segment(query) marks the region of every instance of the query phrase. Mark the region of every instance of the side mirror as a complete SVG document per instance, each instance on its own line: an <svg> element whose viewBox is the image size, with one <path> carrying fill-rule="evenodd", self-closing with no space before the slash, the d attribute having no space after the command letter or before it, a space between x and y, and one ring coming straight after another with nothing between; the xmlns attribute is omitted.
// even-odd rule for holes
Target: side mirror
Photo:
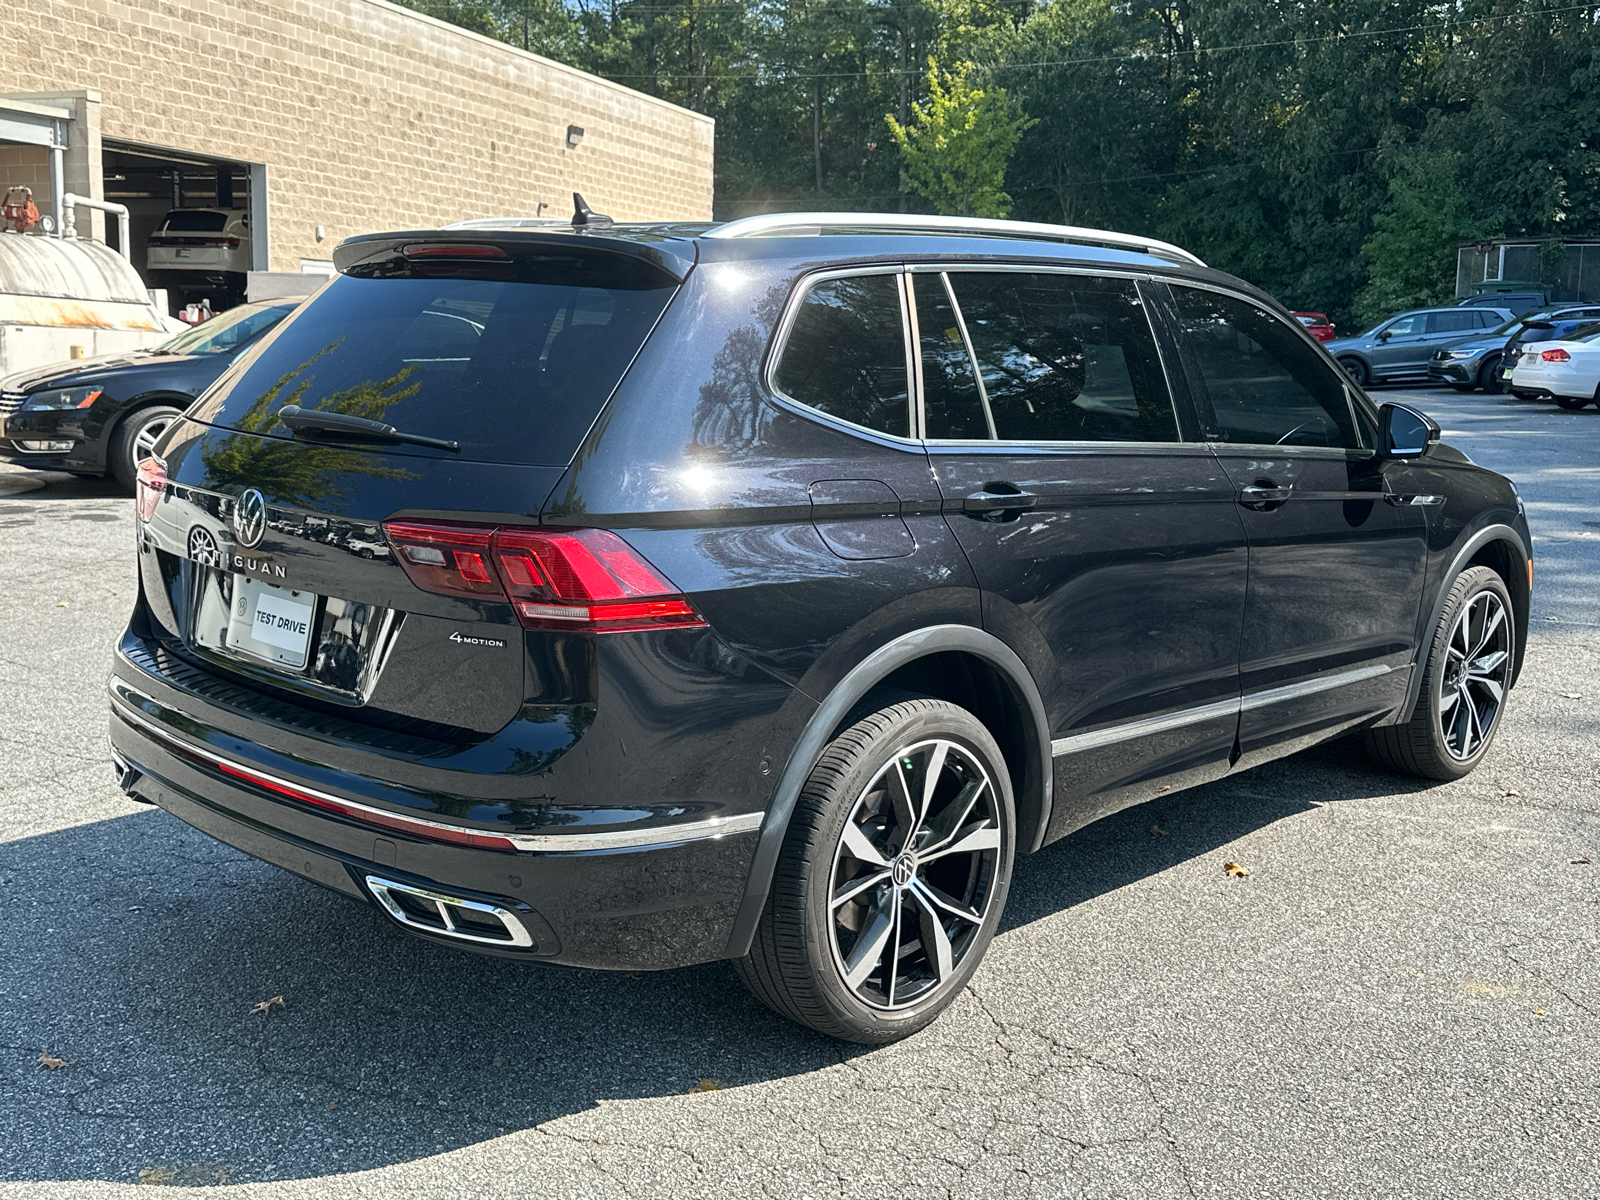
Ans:
<svg viewBox="0 0 1600 1200"><path fill-rule="evenodd" d="M1388 330L1381 330L1375 336L1375 340L1381 343L1386 343L1392 336Z"/></svg>
<svg viewBox="0 0 1600 1200"><path fill-rule="evenodd" d="M1386 402L1380 408L1380 457L1399 459L1420 457L1425 453L1440 440L1441 428L1425 414L1404 404Z"/></svg>

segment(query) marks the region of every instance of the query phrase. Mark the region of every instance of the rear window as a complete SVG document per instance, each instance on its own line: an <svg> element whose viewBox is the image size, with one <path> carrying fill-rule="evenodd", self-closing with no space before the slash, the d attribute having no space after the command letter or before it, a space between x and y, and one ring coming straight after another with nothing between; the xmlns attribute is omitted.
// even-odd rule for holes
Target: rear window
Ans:
<svg viewBox="0 0 1600 1200"><path fill-rule="evenodd" d="M213 392L190 415L202 421L271 436L290 436L275 414L288 403L387 422L403 432L459 442L461 459L565 466L670 299L674 287L662 285L662 276L603 266L588 270L570 262L560 269L513 279L443 277L409 278L338 277L283 325L231 385ZM434 453L401 445L395 453Z"/></svg>
<svg viewBox="0 0 1600 1200"><path fill-rule="evenodd" d="M166 218L165 229L170 232L221 232L225 230L228 220L228 214L221 212L190 210L170 211Z"/></svg>

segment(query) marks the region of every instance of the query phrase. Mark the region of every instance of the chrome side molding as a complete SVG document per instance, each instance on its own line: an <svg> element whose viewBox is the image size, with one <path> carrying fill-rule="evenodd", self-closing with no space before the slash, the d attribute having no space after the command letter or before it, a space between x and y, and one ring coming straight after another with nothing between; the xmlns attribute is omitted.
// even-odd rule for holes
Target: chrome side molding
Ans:
<svg viewBox="0 0 1600 1200"><path fill-rule="evenodd" d="M1381 663L1257 692L1239 698L1218 702L1052 740L1052 752L1055 757L1076 753L1215 719L1219 719L1388 674L1394 669Z"/></svg>

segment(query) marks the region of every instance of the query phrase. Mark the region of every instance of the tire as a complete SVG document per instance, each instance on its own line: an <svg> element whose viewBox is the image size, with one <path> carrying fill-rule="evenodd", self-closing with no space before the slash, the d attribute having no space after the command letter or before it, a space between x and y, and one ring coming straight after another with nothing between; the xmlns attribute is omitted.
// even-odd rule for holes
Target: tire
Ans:
<svg viewBox="0 0 1600 1200"><path fill-rule="evenodd" d="M1436 780L1456 780L1470 773L1487 753L1497 732L1515 658L1515 624L1510 595L1501 577L1488 567L1469 567L1453 581L1438 625L1433 633L1417 703L1408 722L1369 731L1365 736L1369 750L1381 762L1395 771Z"/></svg>
<svg viewBox="0 0 1600 1200"><path fill-rule="evenodd" d="M1563 410L1572 411L1581 410L1591 402L1589 399L1580 397L1552 396L1551 398L1556 405Z"/></svg>
<svg viewBox="0 0 1600 1200"><path fill-rule="evenodd" d="M1501 373L1502 356L1498 354L1493 354L1485 358L1479 369L1477 380L1477 385L1485 392L1491 394L1499 394L1505 391Z"/></svg>
<svg viewBox="0 0 1600 1200"><path fill-rule="evenodd" d="M942 700L920 697L888 704L852 723L827 746L800 792L750 953L734 965L748 989L775 1012L837 1039L878 1045L904 1038L930 1024L966 986L992 940L1007 898L1014 856L1015 806L1005 762L991 734L969 711ZM929 816L916 820L911 801L937 766ZM845 889L854 889L842 903L832 902Z"/></svg>
<svg viewBox="0 0 1600 1200"><path fill-rule="evenodd" d="M163 405L155 405L137 410L123 418L116 428L111 441L108 464L112 475L125 487L131 491L134 487L138 462L151 453L154 444L170 425L182 415L181 409Z"/></svg>
<svg viewBox="0 0 1600 1200"><path fill-rule="evenodd" d="M1356 385L1360 387L1364 387L1373 382L1367 367L1362 360L1352 357L1341 357L1337 361Z"/></svg>

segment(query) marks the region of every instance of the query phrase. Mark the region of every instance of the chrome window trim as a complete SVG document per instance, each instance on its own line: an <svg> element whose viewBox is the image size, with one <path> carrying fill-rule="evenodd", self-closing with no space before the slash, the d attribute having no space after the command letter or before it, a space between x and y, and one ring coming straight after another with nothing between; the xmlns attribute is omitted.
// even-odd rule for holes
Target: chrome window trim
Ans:
<svg viewBox="0 0 1600 1200"><path fill-rule="evenodd" d="M1085 733L1052 739L1052 755L1057 757L1099 748L1144 736L1230 716L1367 680L1390 673L1394 669L1384 664L1373 665L1288 685L1266 689L1233 699L1211 703L1155 717L1141 719Z"/></svg>
<svg viewBox="0 0 1600 1200"><path fill-rule="evenodd" d="M761 373L760 382L768 398L806 418L816 420L845 432L903 449L921 449L923 444L920 438L887 433L857 424L806 404L787 394L777 385L775 374L785 352L792 327L805 297L815 285L833 279L870 275L904 275L904 264L864 264L858 266L826 269L803 275L793 287L777 326ZM906 362L911 431L916 433L919 422L920 398L914 387L916 377L912 373L912 358L908 344ZM905 310L904 281L899 284L903 340L908 342L907 315Z"/></svg>
<svg viewBox="0 0 1600 1200"><path fill-rule="evenodd" d="M158 701L114 676L109 686L113 708L123 717L156 737L181 744L186 751L219 767L225 765L245 770L262 779L366 814L404 821L456 834L476 833L509 841L520 852L569 852L600 851L662 845L715 838L759 829L765 817L765 811L640 829L556 835L527 835L438 822L412 813L384 809L321 790L300 781L286 779L248 763L222 756L156 724L128 701L143 701L160 706Z"/></svg>

